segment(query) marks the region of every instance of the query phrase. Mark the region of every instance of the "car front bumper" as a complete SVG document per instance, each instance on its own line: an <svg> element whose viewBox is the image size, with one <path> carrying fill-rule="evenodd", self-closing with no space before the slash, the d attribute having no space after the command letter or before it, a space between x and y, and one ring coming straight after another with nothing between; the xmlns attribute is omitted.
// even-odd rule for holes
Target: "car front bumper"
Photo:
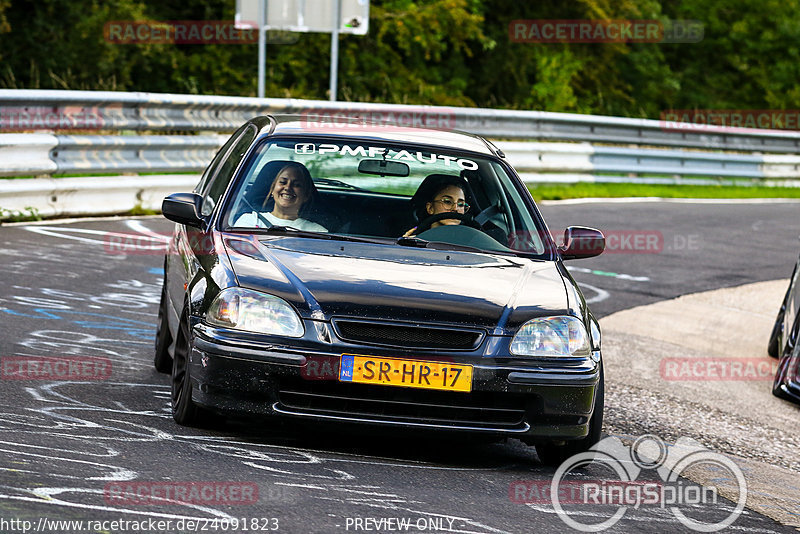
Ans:
<svg viewBox="0 0 800 534"><path fill-rule="evenodd" d="M413 428L485 433L517 437L526 441L579 439L586 436L600 378L599 352L591 361L571 366L507 365L487 357L462 357L458 362L473 364L472 391L468 393L345 382L338 381L338 364L343 353L340 347L257 343L234 338L206 325L198 324L193 329L193 345L189 365L193 402L215 411L282 416L301 419ZM346 351L374 355L382 351L373 347L362 347L355 351L349 346ZM419 355L420 360L448 359L447 353Z"/></svg>

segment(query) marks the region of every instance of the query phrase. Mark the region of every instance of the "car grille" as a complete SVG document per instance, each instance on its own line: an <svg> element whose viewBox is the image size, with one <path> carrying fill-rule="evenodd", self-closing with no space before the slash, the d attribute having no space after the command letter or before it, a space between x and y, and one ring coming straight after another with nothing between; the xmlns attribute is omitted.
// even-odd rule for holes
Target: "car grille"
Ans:
<svg viewBox="0 0 800 534"><path fill-rule="evenodd" d="M357 321L339 319L334 321L334 325L339 337L346 341L389 346L440 349L469 350L477 347L483 336L480 331L443 328Z"/></svg>
<svg viewBox="0 0 800 534"><path fill-rule="evenodd" d="M525 398L506 393L496 394L485 392L473 392L467 397L461 393L430 391L405 388L391 388L361 384L305 382L284 382L279 388L279 402L285 408L305 414L429 424L444 426L466 426L490 429L511 429L523 427L525 418Z"/></svg>

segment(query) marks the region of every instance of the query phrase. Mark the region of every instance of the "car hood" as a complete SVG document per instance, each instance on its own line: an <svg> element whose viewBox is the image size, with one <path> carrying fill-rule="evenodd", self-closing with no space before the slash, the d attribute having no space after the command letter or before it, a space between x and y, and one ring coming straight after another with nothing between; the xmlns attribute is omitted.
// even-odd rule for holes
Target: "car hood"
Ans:
<svg viewBox="0 0 800 534"><path fill-rule="evenodd" d="M352 317L479 326L499 334L516 330L520 324L532 317L571 313L564 279L555 262L502 255L405 247L391 245L289 237L263 238L258 241L252 240L245 246L238 246L235 239L226 239L226 245L239 285L246 288L271 293L292 303L303 316L313 318Z"/></svg>

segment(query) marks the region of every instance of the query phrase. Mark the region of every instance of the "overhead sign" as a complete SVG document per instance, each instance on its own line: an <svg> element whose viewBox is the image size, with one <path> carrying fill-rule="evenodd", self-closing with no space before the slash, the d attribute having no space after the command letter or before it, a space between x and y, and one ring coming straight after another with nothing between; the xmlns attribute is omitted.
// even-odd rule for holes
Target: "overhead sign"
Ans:
<svg viewBox="0 0 800 534"><path fill-rule="evenodd" d="M299 32L310 32L331 33L335 31L348 34L364 35L368 33L369 10L369 0L266 0L266 29ZM259 0L236 0L236 29L254 29L258 27L259 13ZM337 1L341 3L340 15L336 17Z"/></svg>

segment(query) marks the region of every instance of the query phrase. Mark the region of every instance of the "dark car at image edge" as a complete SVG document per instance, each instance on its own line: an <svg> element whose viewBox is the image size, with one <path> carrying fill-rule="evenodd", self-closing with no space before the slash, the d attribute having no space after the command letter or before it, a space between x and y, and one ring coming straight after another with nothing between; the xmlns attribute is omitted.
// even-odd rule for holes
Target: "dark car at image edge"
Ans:
<svg viewBox="0 0 800 534"><path fill-rule="evenodd" d="M536 447L541 461L553 464L598 442L603 421L604 381L599 327L563 260L596 256L605 248L602 232L586 227L568 227L558 247L522 181L493 143L472 134L358 123L322 128L297 116L264 116L247 121L217 153L193 193L176 193L163 200L163 216L177 223L166 256L155 352L155 368L172 376L172 412L177 423L201 426L209 413L244 413L251 417L276 416L281 418L517 438ZM270 187L278 168L299 161L315 182L302 216L327 231L319 232L266 223ZM420 184L443 176L467 195L463 214L436 215L420 221L411 207Z"/></svg>
<svg viewBox="0 0 800 534"><path fill-rule="evenodd" d="M800 257L797 258L784 299L778 312L768 344L768 352L771 357L778 358L778 365L773 384L773 395L800 404L800 344L797 339L800 334L800 288Z"/></svg>

